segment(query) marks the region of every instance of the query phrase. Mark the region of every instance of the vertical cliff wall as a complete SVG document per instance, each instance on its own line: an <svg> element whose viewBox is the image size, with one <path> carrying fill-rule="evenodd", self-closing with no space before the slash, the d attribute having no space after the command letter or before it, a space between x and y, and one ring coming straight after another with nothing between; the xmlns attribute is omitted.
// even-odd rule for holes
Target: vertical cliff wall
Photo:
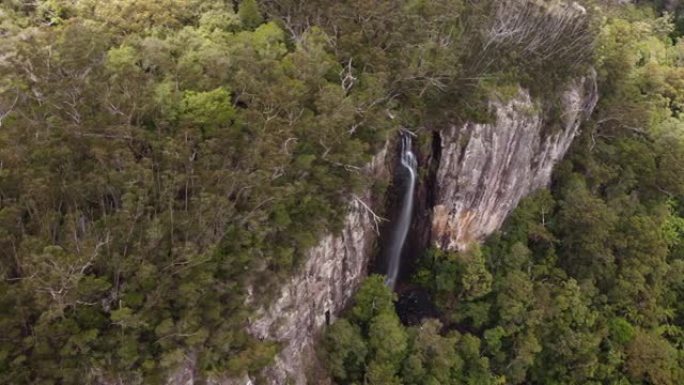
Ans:
<svg viewBox="0 0 684 385"><path fill-rule="evenodd" d="M560 97L560 116L556 118L556 125L549 125L549 117L544 114L540 101L534 101L526 90L520 90L517 96L506 102L493 101L492 106L496 112L495 122L488 124L465 123L459 126L452 126L440 133L441 153L434 189L436 198L432 213L432 241L439 247L447 250L464 249L469 243L478 241L499 228L509 213L523 197L549 183L553 167L565 154L577 133L582 121L593 111L598 99L595 73L573 82Z"/></svg>
<svg viewBox="0 0 684 385"><path fill-rule="evenodd" d="M313 345L316 335L326 323L331 323L348 303L366 274L370 256L377 234L377 225L369 209L375 199L369 189L351 198L350 210L344 222L343 230L337 234L329 234L320 240L317 246L309 251L307 261L297 274L281 289L278 299L270 307L260 309L249 326L250 333L259 338L281 342L283 348L276 358L274 363L264 371L264 376L270 384L286 384L288 380L296 384L305 384L307 372L311 369L310 364L316 361L313 349ZM385 179L388 172L385 163L387 148L376 155L365 171L375 179Z"/></svg>
<svg viewBox="0 0 684 385"><path fill-rule="evenodd" d="M532 99L527 91L521 89L517 96L507 101L491 101L496 120L490 124L467 123L450 127L437 133L431 155L427 155L436 171L433 178L427 178L434 185L422 187L431 191L430 205L418 206L426 213L419 213L423 224L430 228L430 240L439 247L450 250L463 249L499 228L506 217L524 196L548 184L553 167L566 153L582 122L592 111L597 101L596 80L593 74L572 83L560 97L559 114L552 125L540 102ZM258 310L248 328L251 334L261 339L279 341L283 348L273 363L262 374L268 384L305 384L312 364L317 362L313 345L323 326L332 322L346 306L366 274L371 251L377 236L375 223L369 211L375 200L370 189L353 198L341 233L326 235L308 254L307 260L299 272L283 286L275 303ZM387 174L386 149L378 154L365 171L377 177ZM222 384L252 384L254 379L246 378L222 382Z"/></svg>

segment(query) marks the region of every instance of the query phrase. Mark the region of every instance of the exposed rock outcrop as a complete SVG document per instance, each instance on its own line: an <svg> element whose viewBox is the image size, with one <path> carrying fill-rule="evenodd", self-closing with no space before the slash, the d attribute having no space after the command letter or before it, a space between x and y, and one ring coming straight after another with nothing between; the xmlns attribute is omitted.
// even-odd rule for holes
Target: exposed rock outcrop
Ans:
<svg viewBox="0 0 684 385"><path fill-rule="evenodd" d="M465 249L469 243L478 241L499 228L510 211L515 208L523 197L549 183L553 167L565 154L577 133L582 122L594 109L598 96L594 73L571 84L560 98L560 128L550 128L539 101L533 101L528 92L521 90L517 96L508 102L492 101L497 120L491 124L466 123L460 126L452 126L441 133L441 156L436 179L436 198L432 219L432 240L438 247L448 250Z"/></svg>
<svg viewBox="0 0 684 385"><path fill-rule="evenodd" d="M274 363L264 371L264 376L270 384L286 384L288 380L296 384L305 384L310 364L315 361L313 346L316 335L326 323L333 322L335 318L348 303L366 274L372 247L377 235L376 226L370 206L374 200L372 192L369 188L361 194L353 197L342 231L337 234L328 234L309 252L305 263L300 270L281 290L278 299L270 307L259 309L254 321L249 326L250 333L259 338L278 341L283 344L283 348L276 358ZM366 168L366 172L377 178L385 178L387 171L385 164L387 148L378 153Z"/></svg>
<svg viewBox="0 0 684 385"><path fill-rule="evenodd" d="M508 214L524 196L548 184L554 166L566 153L582 122L592 111L597 101L595 74L574 82L561 96L559 128L552 128L540 105L524 90L507 102L493 101L492 106L496 111L495 123L489 124L468 123L450 127L439 134L440 145L431 158L439 161L434 182L434 206L432 210L432 242L444 249L464 249L471 242L477 241L499 228ZM369 211L375 200L370 189L353 198L341 233L327 235L312 249L300 271L282 287L276 301L268 307L259 309L248 328L251 334L262 339L278 341L283 347L272 365L262 373L268 384L279 385L289 384L306 385L308 374L317 361L313 345L323 326L332 322L347 305L366 274L371 250L377 236L373 217ZM385 149L379 153L367 167L366 172L375 176L388 174ZM251 384L253 378L232 379L225 384Z"/></svg>

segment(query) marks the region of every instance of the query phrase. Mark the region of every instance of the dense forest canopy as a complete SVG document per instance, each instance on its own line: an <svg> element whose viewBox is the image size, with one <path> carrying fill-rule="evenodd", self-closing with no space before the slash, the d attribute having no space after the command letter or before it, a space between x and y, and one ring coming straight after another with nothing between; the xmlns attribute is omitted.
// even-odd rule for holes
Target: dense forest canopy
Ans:
<svg viewBox="0 0 684 385"><path fill-rule="evenodd" d="M684 383L684 155L684 60L684 47L672 14L659 15L650 7L603 8L594 54L601 95L596 111L575 142L566 160L557 168L552 187L524 200L500 231L480 247L474 245L468 252L452 253L431 249L422 257L413 282L431 293L441 317L412 326L403 326L392 305L393 296L378 277L370 277L356 296L355 305L346 317L332 325L324 340L329 371L338 383L409 384L678 384Z"/></svg>
<svg viewBox="0 0 684 385"><path fill-rule="evenodd" d="M342 66L329 51L326 34L313 27L295 43L276 23L266 21L254 1L244 1L237 7L222 1L84 1L4 2L0 14L0 119L0 203L0 275L0 383L79 383L85 374L89 381L120 379L127 383L156 383L186 359L186 354L196 354L201 371L206 374L255 370L269 361L277 346L252 340L242 329L248 313L244 305L246 285L258 280L256 298L267 301L266 294L295 267L306 249L327 229L333 231L345 209L346 195L367 182L358 171L383 140L389 124L379 104L386 97L374 78L360 75L354 89L340 87Z"/></svg>
<svg viewBox="0 0 684 385"><path fill-rule="evenodd" d="M246 305L247 288L253 288L252 300L265 303L300 264L307 251L324 232L338 230L350 194L373 184L381 191L388 181L370 181L359 171L400 126L438 129L450 121L491 119L487 98L508 96L521 85L544 102L542 107L553 113L559 88L596 68L601 90L600 105L555 176L552 188L524 201L500 234L465 254L427 250L414 281L430 292L443 317L415 326L403 326L394 311L393 296L376 276L367 279L347 317L330 326L323 342L329 374L337 383L400 384L684 384L684 117L684 49L681 7L671 1L621 6L605 1L449 0L239 0L0 0L0 384L161 383L191 356L203 378L258 373L278 351L277 344L252 338L243 328L253 309Z"/></svg>

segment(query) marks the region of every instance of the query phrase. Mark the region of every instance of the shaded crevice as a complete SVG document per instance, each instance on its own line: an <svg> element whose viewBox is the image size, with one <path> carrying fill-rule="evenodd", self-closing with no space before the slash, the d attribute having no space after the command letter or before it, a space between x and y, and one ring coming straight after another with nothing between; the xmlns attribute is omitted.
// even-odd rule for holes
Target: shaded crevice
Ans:
<svg viewBox="0 0 684 385"><path fill-rule="evenodd" d="M419 260L431 243L432 221L432 214L438 195L437 174L441 160L442 140L440 132L432 129L429 133L429 147L417 149L417 154L421 177L415 192L414 214L402 257L402 267L398 281L397 291L401 292L410 285L410 280L416 269Z"/></svg>
<svg viewBox="0 0 684 385"><path fill-rule="evenodd" d="M402 252L400 269L395 288L399 296L397 304L397 313L405 324L416 324L426 317L437 317L438 315L426 291L410 282L418 266L419 261L431 244L432 228L432 213L438 198L438 189L437 176L442 154L442 136L438 130L432 130L427 133L427 146L414 145L413 150L418 162L419 177L416 184L412 217L408 235ZM402 193L405 189L407 182L399 170L400 144L398 140L393 140L390 146L392 153L388 160L389 168L392 178L385 193L384 216L387 220L381 225L375 258L371 259L369 271L378 274L386 274L388 267L388 257L387 252L394 228L402 208Z"/></svg>
<svg viewBox="0 0 684 385"><path fill-rule="evenodd" d="M396 287L399 298L395 306L397 313L403 324L408 325L416 325L426 318L439 318L439 312L432 302L431 297L427 291L411 282L420 262L426 251L431 245L433 208L437 203L439 188L437 176L442 154L442 138L439 131L434 130L429 133L430 137L427 152L418 154L422 177L416 190L415 211L411 228L404 255L402 255L402 270Z"/></svg>
<svg viewBox="0 0 684 385"><path fill-rule="evenodd" d="M388 186L385 191L383 200L381 204L383 206L382 215L385 220L380 226L378 238L375 253L375 257L371 258L368 270L370 273L381 274L385 274L388 268L387 253L387 248L392 236L393 224L397 221L401 207L401 192L403 191L405 182L398 175L398 165L400 157L400 142L393 139L389 145L391 152L388 156L387 162L389 174L391 175Z"/></svg>
<svg viewBox="0 0 684 385"><path fill-rule="evenodd" d="M435 207L437 196L437 175L441 159L442 145L442 140L440 132L433 130L432 135L431 147L432 153L432 158L429 164L429 170L427 180L428 184L432 187L428 191L427 202L431 212L434 205Z"/></svg>
<svg viewBox="0 0 684 385"><path fill-rule="evenodd" d="M429 146L414 146L413 150L418 162L418 171L419 177L414 191L415 199L409 233L406 239L401 258L401 265L396 288L400 292L410 279L416 267L416 263L425 250L430 245L432 221L432 213L437 197L437 173L441 158L441 136L439 131L434 130L429 132ZM407 182L398 169L400 146L397 140L391 144L392 151L390 171L393 176L390 185L387 189L385 195L384 217L388 220L381 225L377 253L369 269L370 272L381 274L386 273L388 265L387 256L387 250L392 237L392 232L401 210L401 198Z"/></svg>
<svg viewBox="0 0 684 385"><path fill-rule="evenodd" d="M465 157L466 153L466 149L471 139L472 131L470 128L470 124L465 126L464 134L462 132L463 137L459 136L459 154L457 164L463 164ZM441 146L440 149L441 152Z"/></svg>

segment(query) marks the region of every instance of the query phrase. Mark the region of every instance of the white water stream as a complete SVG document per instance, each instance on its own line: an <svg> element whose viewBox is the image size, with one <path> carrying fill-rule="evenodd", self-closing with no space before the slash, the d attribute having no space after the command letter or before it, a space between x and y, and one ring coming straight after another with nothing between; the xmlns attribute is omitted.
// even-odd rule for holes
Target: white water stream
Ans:
<svg viewBox="0 0 684 385"><path fill-rule="evenodd" d="M388 265L386 283L390 288L394 288L400 269L401 256L411 222L414 199L414 193L416 178L417 163L416 158L411 149L412 145L411 133L403 133L401 140L401 152L400 161L402 168L408 175L408 181L403 192L402 204L400 213L397 219L397 223L391 236L391 242L388 248Z"/></svg>

